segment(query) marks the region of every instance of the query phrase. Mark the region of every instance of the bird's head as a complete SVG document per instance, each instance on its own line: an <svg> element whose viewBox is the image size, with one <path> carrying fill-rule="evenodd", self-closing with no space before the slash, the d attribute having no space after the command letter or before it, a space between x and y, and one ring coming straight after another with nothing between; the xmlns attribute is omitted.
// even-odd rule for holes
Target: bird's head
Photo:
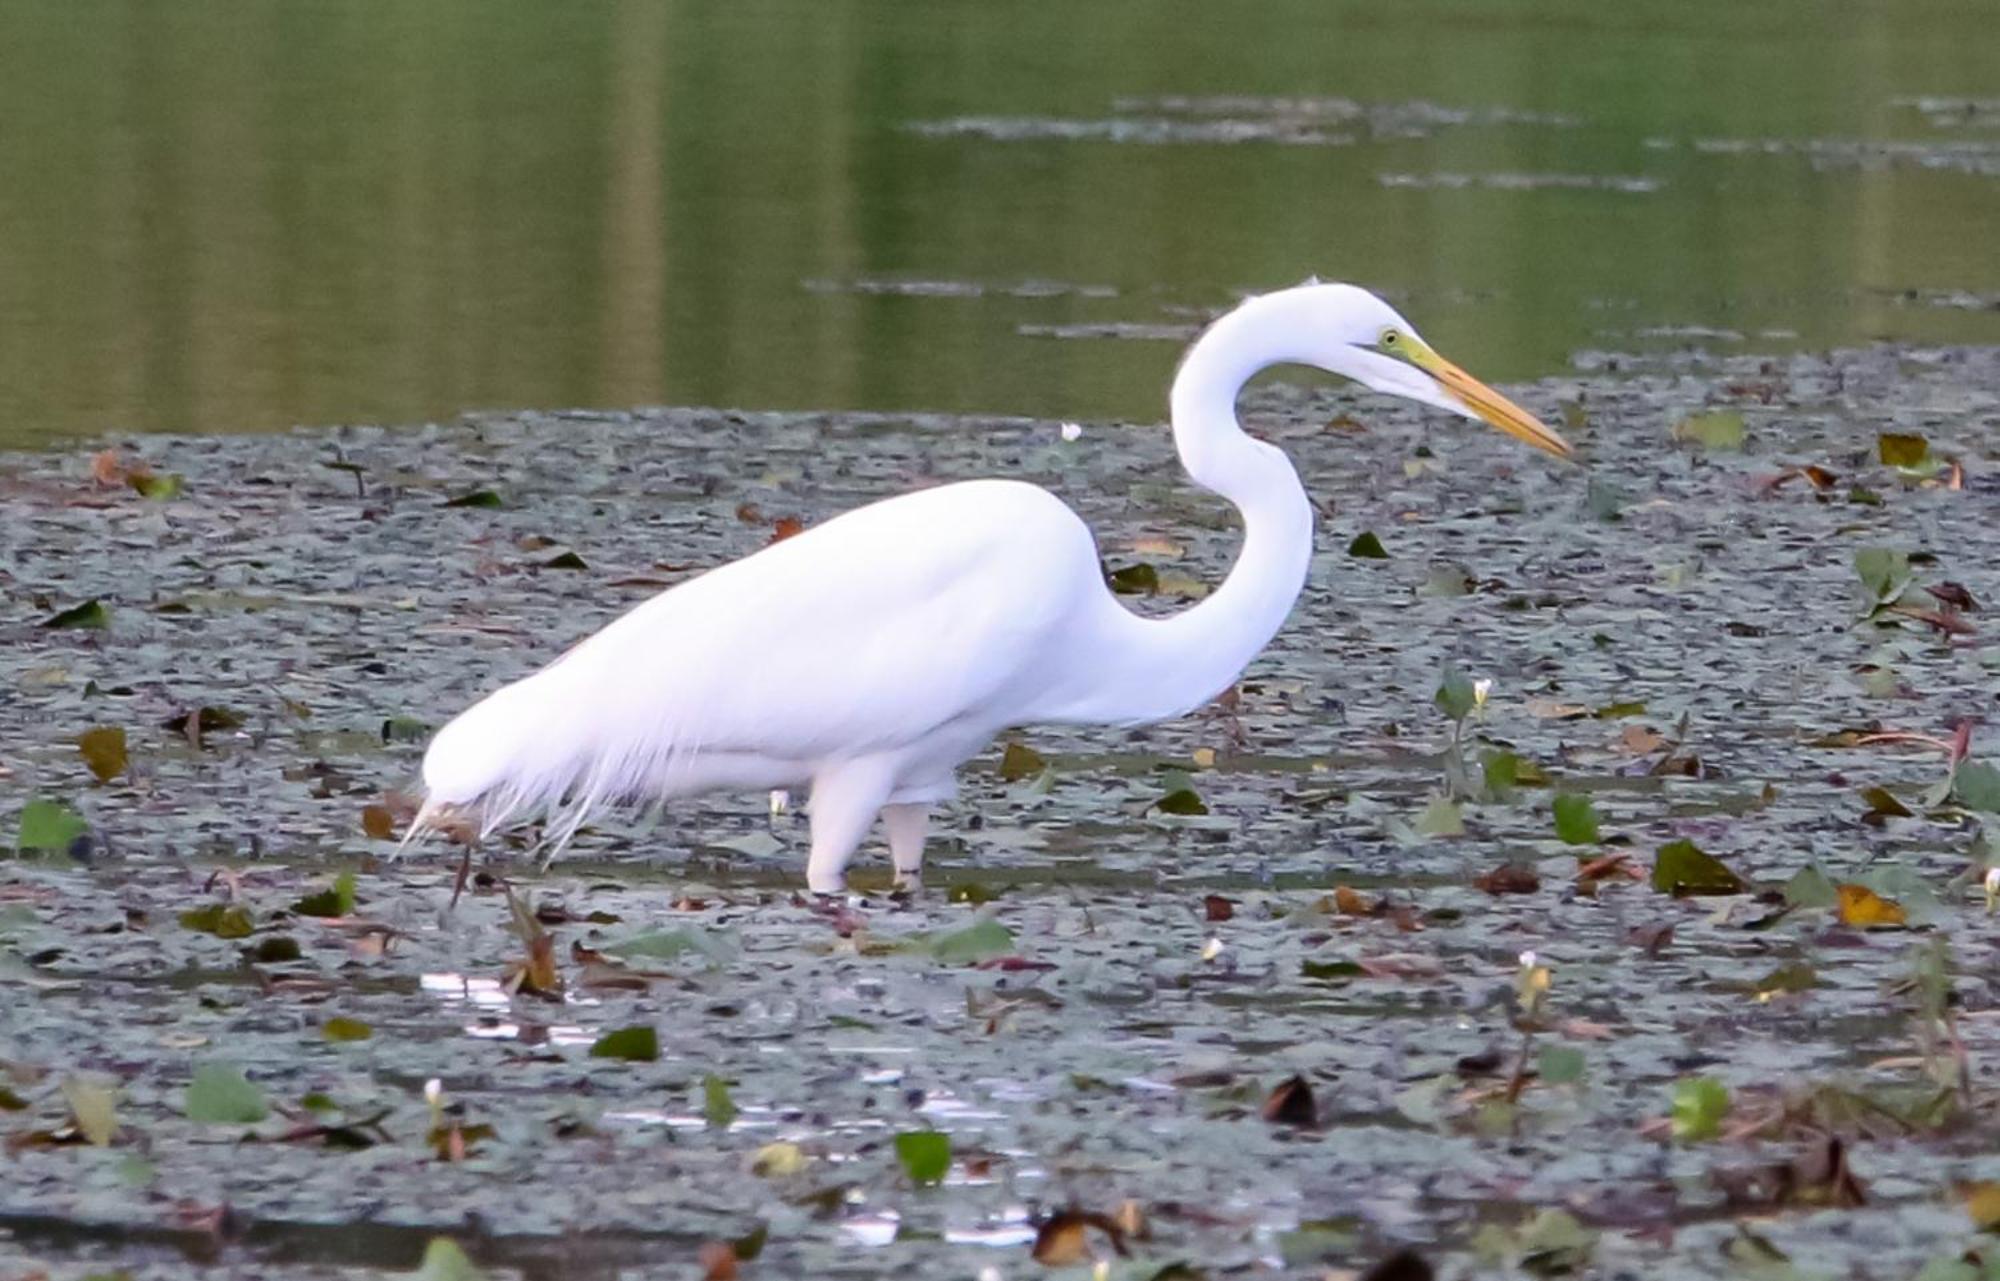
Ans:
<svg viewBox="0 0 2000 1281"><path fill-rule="evenodd" d="M1405 398L1487 423L1516 438L1561 457L1572 457L1572 447L1559 435L1521 407L1437 353L1395 309L1368 291L1353 285L1310 283L1285 292L1297 296L1292 318L1305 344L1302 356L1308 362L1361 383L1378 392Z"/></svg>

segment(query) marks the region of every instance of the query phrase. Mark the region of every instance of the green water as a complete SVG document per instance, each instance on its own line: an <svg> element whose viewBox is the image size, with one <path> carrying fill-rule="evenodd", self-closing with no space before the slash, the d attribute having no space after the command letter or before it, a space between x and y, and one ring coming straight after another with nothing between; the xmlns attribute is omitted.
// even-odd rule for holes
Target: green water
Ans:
<svg viewBox="0 0 2000 1281"><path fill-rule="evenodd" d="M109 430L241 431L349 421L410 421L475 407L713 403L745 406L964 410L1157 419L1183 327L1238 294L1319 273L1392 290L1437 346L1497 380L1558 372L1580 348L1675 348L1687 326L1727 332L1693 340L1726 351L1902 338L2000 343L2000 50L1990 5L1914 2L1473 0L886 4L844 0L540 4L5 3L0 23L0 443L32 443ZM1315 141L1214 140L1217 119L1256 131L1319 130ZM1347 98L1374 111L1358 121L1334 104L1273 113L1270 98ZM1153 142L1106 137L1113 119L1165 133ZM1176 109L1158 98L1262 98ZM1915 97L1988 99L1926 112ZM1092 337L1123 324L1160 337Z"/></svg>

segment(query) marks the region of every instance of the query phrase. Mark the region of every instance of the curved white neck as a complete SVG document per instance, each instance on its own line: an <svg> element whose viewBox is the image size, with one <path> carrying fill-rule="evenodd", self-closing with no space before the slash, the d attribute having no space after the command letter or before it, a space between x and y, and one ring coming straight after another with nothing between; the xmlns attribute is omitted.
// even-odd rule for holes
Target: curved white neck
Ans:
<svg viewBox="0 0 2000 1281"><path fill-rule="evenodd" d="M1292 347L1296 327L1289 322L1284 294L1247 303L1213 325L1188 352L1174 382L1169 404L1177 449L1192 480L1229 500L1241 512L1246 538L1233 568L1218 589L1199 604L1167 619L1145 620L1117 608L1127 623L1115 623L1095 664L1096 688L1082 695L1075 719L1131 723L1164 719L1185 713L1226 690L1283 624L1304 585L1312 552L1313 511L1295 470L1283 451L1245 435L1236 417L1235 401L1243 385L1258 371L1277 363L1313 363Z"/></svg>

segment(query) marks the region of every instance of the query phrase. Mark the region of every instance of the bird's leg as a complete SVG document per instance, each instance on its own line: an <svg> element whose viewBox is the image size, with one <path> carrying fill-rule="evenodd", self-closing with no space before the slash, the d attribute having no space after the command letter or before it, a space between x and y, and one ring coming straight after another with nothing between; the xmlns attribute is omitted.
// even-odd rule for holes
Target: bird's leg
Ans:
<svg viewBox="0 0 2000 1281"><path fill-rule="evenodd" d="M929 817L932 806L928 802L887 804L882 808L881 815L891 853L895 874L894 889L911 893L921 888L922 866Z"/></svg>
<svg viewBox="0 0 2000 1281"><path fill-rule="evenodd" d="M812 840L807 872L808 886L814 894L839 894L845 889L845 867L884 804L893 784L887 769L865 760L849 762L822 772L814 778L809 811Z"/></svg>

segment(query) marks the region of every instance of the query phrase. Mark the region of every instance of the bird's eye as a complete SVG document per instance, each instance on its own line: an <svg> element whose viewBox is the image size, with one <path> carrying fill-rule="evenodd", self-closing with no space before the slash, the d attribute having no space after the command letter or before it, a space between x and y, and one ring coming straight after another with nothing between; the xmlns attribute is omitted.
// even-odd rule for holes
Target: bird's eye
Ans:
<svg viewBox="0 0 2000 1281"><path fill-rule="evenodd" d="M1386 351L1394 351L1399 345L1399 334L1394 328L1383 331L1378 341L1379 346Z"/></svg>

